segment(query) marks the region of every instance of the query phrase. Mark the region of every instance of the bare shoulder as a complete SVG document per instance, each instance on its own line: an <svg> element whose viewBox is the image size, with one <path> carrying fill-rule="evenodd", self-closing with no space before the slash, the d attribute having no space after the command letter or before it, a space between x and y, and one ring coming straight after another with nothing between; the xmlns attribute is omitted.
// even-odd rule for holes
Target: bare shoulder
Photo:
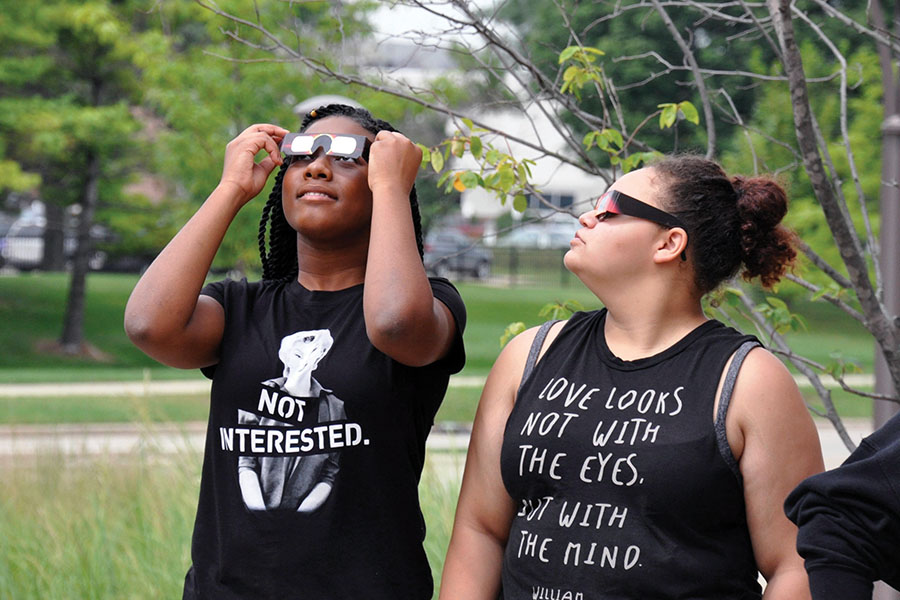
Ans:
<svg viewBox="0 0 900 600"><path fill-rule="evenodd" d="M769 351L763 348L755 348L747 356L739 372L735 387L729 418L738 426L743 450L754 441L768 447L770 451L779 448L785 450L791 447L797 449L808 446L810 450L818 448L818 438L815 425L795 380L785 365Z"/></svg>
<svg viewBox="0 0 900 600"><path fill-rule="evenodd" d="M739 397L749 393L759 398L758 402L776 401L779 396L783 402L790 399L782 395L788 393L793 400L800 399L798 387L793 377L783 362L776 357L772 352L762 347L756 347L747 355L741 367L736 384L735 395Z"/></svg>
<svg viewBox="0 0 900 600"><path fill-rule="evenodd" d="M504 398L507 403L514 402L515 394L522 379L529 353L540 328L536 326L526 330L513 338L503 349L495 362L487 380L482 398L482 404L486 399L497 398ZM564 322L559 322L552 326L542 344L538 359L542 356L561 330Z"/></svg>

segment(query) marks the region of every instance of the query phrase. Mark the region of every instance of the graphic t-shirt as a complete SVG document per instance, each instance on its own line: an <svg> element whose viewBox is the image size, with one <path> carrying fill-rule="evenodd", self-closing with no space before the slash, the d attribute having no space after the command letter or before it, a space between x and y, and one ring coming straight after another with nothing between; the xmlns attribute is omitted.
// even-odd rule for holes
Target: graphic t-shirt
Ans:
<svg viewBox="0 0 900 600"><path fill-rule="evenodd" d="M760 598L760 589L746 522L740 473L724 435L724 414L714 415L716 390L728 359L741 345L755 340L712 320L704 323L667 350L642 360L622 361L606 347L604 332L606 310L573 314L522 385L505 430L500 466L505 487L518 505L505 551L502 573L502 598L509 600L535 599L630 600L644 599L723 600Z"/></svg>
<svg viewBox="0 0 900 600"><path fill-rule="evenodd" d="M448 306L456 321L457 335L447 357L419 369L402 365L373 347L366 334L362 307L363 285L332 292L307 290L297 282L252 282L227 280L206 286L202 293L216 299L225 309L225 329L218 364L203 371L213 382L200 494L192 544L192 564L185 581L184 598L243 599L430 599L433 585L423 546L424 524L416 490L424 462L425 441L451 375L465 363L462 336L466 312L457 290L445 279L430 280L435 297Z"/></svg>

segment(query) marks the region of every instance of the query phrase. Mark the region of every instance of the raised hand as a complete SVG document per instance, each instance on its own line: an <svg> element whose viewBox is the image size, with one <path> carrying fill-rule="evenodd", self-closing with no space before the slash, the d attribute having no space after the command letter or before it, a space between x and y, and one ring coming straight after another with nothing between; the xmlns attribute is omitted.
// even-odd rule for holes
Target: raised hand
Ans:
<svg viewBox="0 0 900 600"><path fill-rule="evenodd" d="M421 163L422 155L422 150L402 134L382 130L377 135L369 151L368 180L370 189L374 192L378 189L395 191L405 196L409 194Z"/></svg>
<svg viewBox="0 0 900 600"><path fill-rule="evenodd" d="M220 185L234 185L241 193L244 204L256 196L262 190L271 172L283 163L280 151L280 142L289 131L277 125L263 123L253 125L244 130L226 146L223 170ZM260 150L265 150L268 154L257 163L255 157Z"/></svg>

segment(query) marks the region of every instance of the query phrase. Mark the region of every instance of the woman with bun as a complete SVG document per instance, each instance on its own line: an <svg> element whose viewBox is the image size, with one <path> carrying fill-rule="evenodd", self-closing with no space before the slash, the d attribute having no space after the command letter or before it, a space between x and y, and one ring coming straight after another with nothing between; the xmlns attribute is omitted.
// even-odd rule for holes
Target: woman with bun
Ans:
<svg viewBox="0 0 900 600"><path fill-rule="evenodd" d="M591 598L607 600L760 598L794 600L810 597L807 578L795 548L796 529L781 510L786 496L804 478L824 469L815 426L788 370L756 340L705 316L701 298L738 272L771 287L795 259L791 233L778 224L788 209L785 191L769 178L729 178L716 163L695 156L675 156L620 177L581 219L564 261L605 307L523 332L506 346L492 368L477 411L455 523L442 581L441 599ZM758 582L759 572L766 578L765 595Z"/></svg>

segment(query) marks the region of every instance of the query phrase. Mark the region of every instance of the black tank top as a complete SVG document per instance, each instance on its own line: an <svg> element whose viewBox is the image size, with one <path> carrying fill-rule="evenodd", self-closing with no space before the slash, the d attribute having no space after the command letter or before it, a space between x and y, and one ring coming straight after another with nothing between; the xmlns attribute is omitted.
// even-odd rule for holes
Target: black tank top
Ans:
<svg viewBox="0 0 900 600"><path fill-rule="evenodd" d="M605 310L572 315L532 372L527 371L505 430L501 461L503 482L518 507L506 546L502 575L502 599L642 600L651 599L746 599L762 597L747 526L740 473L725 436L725 415L740 361L759 342L716 321L707 321L664 352L640 360L624 361L611 354L604 337ZM725 364L734 353L735 358L714 420L715 395Z"/></svg>

